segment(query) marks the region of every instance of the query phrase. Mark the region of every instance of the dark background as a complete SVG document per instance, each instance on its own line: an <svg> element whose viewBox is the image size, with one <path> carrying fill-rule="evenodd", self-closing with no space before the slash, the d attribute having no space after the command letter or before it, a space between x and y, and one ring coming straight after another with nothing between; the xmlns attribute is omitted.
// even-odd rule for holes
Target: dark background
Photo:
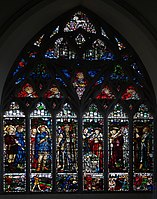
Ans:
<svg viewBox="0 0 157 199"><path fill-rule="evenodd" d="M79 5L84 6L98 15L120 32L135 50L141 59L151 79L156 95L157 97L157 80L156 76L157 72L157 0L109 0L0 0L0 83L0 97L1 97L5 81L10 69L19 53L24 47L27 42L43 27L48 23L65 12ZM154 190L154 194L148 193L121 193L95 194L28 194L14 194L0 195L0 199L10 199L43 198L54 198L59 199L63 198L68 199L74 198L79 199L89 198L94 199L106 198L107 199L126 198L130 199L132 198L145 199L150 198L157 199L157 196ZM0 187L2 190L2 184ZM1 156L0 160L2 160Z"/></svg>

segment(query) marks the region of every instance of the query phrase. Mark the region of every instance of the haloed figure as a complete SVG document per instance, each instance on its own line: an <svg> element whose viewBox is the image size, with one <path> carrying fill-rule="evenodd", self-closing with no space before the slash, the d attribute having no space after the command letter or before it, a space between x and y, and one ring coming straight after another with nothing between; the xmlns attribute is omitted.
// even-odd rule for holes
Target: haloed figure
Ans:
<svg viewBox="0 0 157 199"><path fill-rule="evenodd" d="M51 147L49 135L49 130L47 126L45 125L41 125L37 128L37 132L38 131L36 135L35 146L35 153L38 159L37 168L37 170L35 171L39 172L40 170L45 171L50 170L47 167L47 160L48 156L50 153Z"/></svg>
<svg viewBox="0 0 157 199"><path fill-rule="evenodd" d="M14 171L14 165L15 167L14 163L15 159L18 149L18 144L15 142L17 142L16 139L16 130L15 126L11 125L7 125L4 129L5 137L4 135L6 149L7 157L8 167L9 171Z"/></svg>

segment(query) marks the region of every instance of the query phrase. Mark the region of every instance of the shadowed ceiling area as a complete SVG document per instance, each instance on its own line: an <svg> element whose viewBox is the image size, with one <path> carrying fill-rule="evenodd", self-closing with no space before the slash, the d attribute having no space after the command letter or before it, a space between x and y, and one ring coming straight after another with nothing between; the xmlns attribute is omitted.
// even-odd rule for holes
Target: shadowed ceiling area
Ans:
<svg viewBox="0 0 157 199"><path fill-rule="evenodd" d="M47 4L53 1L45 0L1 0L0 13L1 17L0 18L0 37L7 29L17 18L21 16L28 11L28 10L41 3L43 4ZM156 18L157 8L157 1L155 0L148 1L138 0L111 0L111 2L114 2L118 4L137 17L145 26L149 26L149 30L153 32L153 31L157 31L157 22ZM105 2L109 2L105 0L101 0ZM80 0L80 4L82 1Z"/></svg>

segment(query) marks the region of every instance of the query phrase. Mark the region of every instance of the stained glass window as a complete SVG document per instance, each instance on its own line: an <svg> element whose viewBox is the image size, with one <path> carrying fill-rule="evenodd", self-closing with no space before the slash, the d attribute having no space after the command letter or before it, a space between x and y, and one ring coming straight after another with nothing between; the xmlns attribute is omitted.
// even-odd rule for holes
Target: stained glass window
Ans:
<svg viewBox="0 0 157 199"><path fill-rule="evenodd" d="M138 94L133 86L129 86L126 90L124 94L122 96L122 100L139 100L140 99L139 94Z"/></svg>
<svg viewBox="0 0 157 199"><path fill-rule="evenodd" d="M107 86L105 86L101 91L101 93L97 95L97 97L95 98L100 99L115 99L114 93L113 95L109 87Z"/></svg>
<svg viewBox="0 0 157 199"><path fill-rule="evenodd" d="M59 90L56 85L52 85L50 89L46 92L45 91L44 97L47 98L62 98L62 96Z"/></svg>
<svg viewBox="0 0 157 199"><path fill-rule="evenodd" d="M20 71L27 65L27 63L24 58L21 58L18 63L13 73L13 77L14 76Z"/></svg>
<svg viewBox="0 0 157 199"><path fill-rule="evenodd" d="M84 188L82 188L86 191L102 191L104 188L104 179L103 175L104 171L104 157L103 136L103 116L99 113L97 107L93 104L89 107L89 111L84 114L83 117L83 130L82 134L83 148L83 152L82 150L83 156L83 170Z"/></svg>
<svg viewBox="0 0 157 199"><path fill-rule="evenodd" d="M109 190L112 191L128 191L129 189L128 173L129 169L129 125L128 116L123 111L123 109L120 104L117 104L114 108L113 112L110 113L108 117L108 160L109 180ZM119 186L116 185L119 184Z"/></svg>
<svg viewBox="0 0 157 199"><path fill-rule="evenodd" d="M76 76L74 80L73 85L76 90L76 92L78 96L79 99L81 99L85 90L85 88L87 84L86 79L85 81L84 74L81 72L77 72Z"/></svg>
<svg viewBox="0 0 157 199"><path fill-rule="evenodd" d="M134 154L133 152L134 158L134 168L133 168L135 173L134 176L134 190L143 191L148 190L146 191L150 191L153 189L152 186L153 177L152 179L153 165L153 156L154 152L153 143L153 130L154 132L153 125L153 117L149 112L149 110L147 106L143 104L141 104L137 113L134 115L133 119L133 148Z"/></svg>
<svg viewBox="0 0 157 199"><path fill-rule="evenodd" d="M38 96L36 92L37 91L34 91L33 87L28 83L26 83L22 88L22 90L18 93L18 97L21 98L29 97L32 98L37 98Z"/></svg>
<svg viewBox="0 0 157 199"><path fill-rule="evenodd" d="M96 33L95 27L94 26L89 20L87 16L87 15L80 11L78 11L78 12L74 14L70 21L70 22L67 23L64 29L64 32L69 32L74 31L80 28L81 28L87 31L88 32L92 33Z"/></svg>
<svg viewBox="0 0 157 199"><path fill-rule="evenodd" d="M30 162L30 191L33 192L39 192L43 191L46 192L50 192L52 189L52 135L53 137L52 130L52 125L51 116L49 112L46 109L45 105L41 102L36 105L36 109L30 114Z"/></svg>
<svg viewBox="0 0 157 199"><path fill-rule="evenodd" d="M83 58L89 60L114 60L115 56L113 52L108 48L107 47L103 41L99 39L97 39L97 40L93 42L92 47L91 49L86 51L87 52L83 54Z"/></svg>
<svg viewBox="0 0 157 199"><path fill-rule="evenodd" d="M75 40L78 45L82 45L85 41L85 37L84 39L83 35L79 34L75 39Z"/></svg>
<svg viewBox="0 0 157 199"><path fill-rule="evenodd" d="M4 113L3 126L3 155L4 153L3 160L4 171L3 178L3 190L6 192L22 192L26 191L26 125L25 116L23 112L20 109L19 105L15 102L11 102L11 103L8 110Z"/></svg>
<svg viewBox="0 0 157 199"><path fill-rule="evenodd" d="M112 80L128 81L128 77L124 72L123 67L120 65L116 65L114 68L114 70L110 77L111 79Z"/></svg>
<svg viewBox="0 0 157 199"><path fill-rule="evenodd" d="M58 39L55 42L53 47L49 48L45 54L45 58L53 59L57 59L61 57L67 59L75 59L76 55L74 51L70 50L68 46L68 44L62 37Z"/></svg>
<svg viewBox="0 0 157 199"><path fill-rule="evenodd" d="M75 113L72 110L69 104L66 103L63 107L61 112L58 113L56 117L56 156L57 162L56 166L57 170L56 169L57 175L56 180L57 188L57 192L76 192L78 189L78 137L78 132L77 117Z"/></svg>
<svg viewBox="0 0 157 199"><path fill-rule="evenodd" d="M3 131L2 135L3 141L2 151L3 157L3 185L3 192L22 192L31 193L38 192L65 193L82 193L131 192L142 191L149 192L153 190L154 148L154 120L156 103L153 89L148 75L139 57L126 40L115 30L97 16L82 9L77 9L62 16L40 31L26 46L16 60L8 76L2 99L3 123Z"/></svg>
<svg viewBox="0 0 157 199"><path fill-rule="evenodd" d="M50 38L57 34L59 31L59 26L58 25L54 31L53 29L51 36L50 34Z"/></svg>
<svg viewBox="0 0 157 199"><path fill-rule="evenodd" d="M42 40L44 36L44 34L40 36L38 40L34 42L34 45L40 47L40 46L42 42Z"/></svg>

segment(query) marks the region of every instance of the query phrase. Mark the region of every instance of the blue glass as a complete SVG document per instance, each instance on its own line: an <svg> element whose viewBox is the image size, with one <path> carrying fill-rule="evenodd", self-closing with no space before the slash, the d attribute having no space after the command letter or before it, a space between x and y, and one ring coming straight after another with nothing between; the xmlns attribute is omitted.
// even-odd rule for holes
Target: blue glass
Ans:
<svg viewBox="0 0 157 199"><path fill-rule="evenodd" d="M63 80L62 78L57 75L56 76L56 80L57 80L62 84L65 86L67 86Z"/></svg>
<svg viewBox="0 0 157 199"><path fill-rule="evenodd" d="M17 79L15 83L16 84L18 84L25 80L25 75L23 75L23 76Z"/></svg>
<svg viewBox="0 0 157 199"><path fill-rule="evenodd" d="M105 77L101 76L98 81L97 81L95 85L98 85L103 83L104 82L104 78Z"/></svg>
<svg viewBox="0 0 157 199"><path fill-rule="evenodd" d="M54 59L56 59L59 58L54 55L54 51L47 51L45 54L45 58Z"/></svg>
<svg viewBox="0 0 157 199"><path fill-rule="evenodd" d="M43 65L42 64L38 65L35 69L36 70L34 70L30 73L30 77L34 78L32 79L37 79L41 77L43 79L50 79L51 77L51 75L46 71L46 67Z"/></svg>
<svg viewBox="0 0 157 199"><path fill-rule="evenodd" d="M14 76L23 68L27 65L27 63L22 57L21 61L19 61L18 65L13 73L13 77Z"/></svg>
<svg viewBox="0 0 157 199"><path fill-rule="evenodd" d="M92 71L88 71L88 75L93 78L96 76L97 72L98 71L96 71L90 70Z"/></svg>
<svg viewBox="0 0 157 199"><path fill-rule="evenodd" d="M64 73L64 74L68 79L71 78L70 73L69 75L68 70L65 69L61 71Z"/></svg>
<svg viewBox="0 0 157 199"><path fill-rule="evenodd" d="M128 81L128 76L124 75L121 75L111 74L110 78L112 79L110 80L119 80Z"/></svg>
<svg viewBox="0 0 157 199"><path fill-rule="evenodd" d="M113 60L111 61L115 60L115 55L113 53L109 52L105 52L100 59L101 60Z"/></svg>

